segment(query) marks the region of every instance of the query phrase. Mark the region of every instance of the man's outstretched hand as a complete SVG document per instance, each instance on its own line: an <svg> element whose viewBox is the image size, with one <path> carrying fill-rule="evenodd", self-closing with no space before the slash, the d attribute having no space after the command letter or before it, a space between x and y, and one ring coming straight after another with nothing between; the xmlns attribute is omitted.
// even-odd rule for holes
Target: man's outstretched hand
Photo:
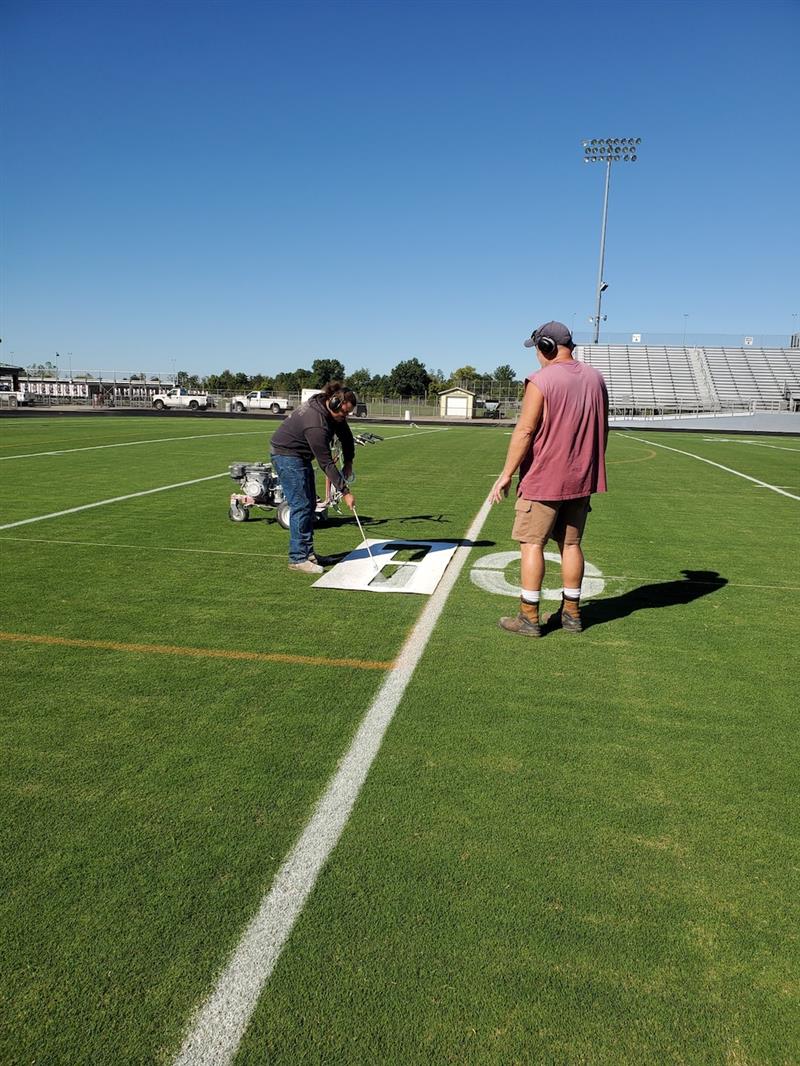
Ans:
<svg viewBox="0 0 800 1066"><path fill-rule="evenodd" d="M501 502L508 494L509 488L511 481L511 475L507 475L501 474L494 483L490 495L490 499L493 504Z"/></svg>

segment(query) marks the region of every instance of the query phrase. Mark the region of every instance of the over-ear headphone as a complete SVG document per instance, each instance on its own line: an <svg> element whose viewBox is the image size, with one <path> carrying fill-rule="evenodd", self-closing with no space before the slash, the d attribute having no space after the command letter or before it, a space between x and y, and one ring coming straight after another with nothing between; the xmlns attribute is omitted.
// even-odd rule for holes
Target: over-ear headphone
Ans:
<svg viewBox="0 0 800 1066"><path fill-rule="evenodd" d="M340 390L332 395L328 402L328 406L332 412L338 412L345 401L344 390Z"/></svg>
<svg viewBox="0 0 800 1066"><path fill-rule="evenodd" d="M541 336L536 339L536 347L546 356L551 356L557 351L558 345L553 339L547 336Z"/></svg>

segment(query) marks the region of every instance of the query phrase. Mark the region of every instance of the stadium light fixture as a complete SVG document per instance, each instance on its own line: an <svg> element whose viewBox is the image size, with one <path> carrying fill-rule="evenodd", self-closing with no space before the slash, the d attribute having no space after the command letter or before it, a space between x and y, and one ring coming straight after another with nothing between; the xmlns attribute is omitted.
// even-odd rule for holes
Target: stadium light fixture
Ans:
<svg viewBox="0 0 800 1066"><path fill-rule="evenodd" d="M637 162L641 137L630 138L600 138L586 139L582 141L584 152L584 163L606 162L606 170L601 233L599 266L596 290L596 308L594 318L594 345L599 342L600 323L606 317L601 318L601 306L602 294L609 287L603 278L609 192L611 165L616 162Z"/></svg>

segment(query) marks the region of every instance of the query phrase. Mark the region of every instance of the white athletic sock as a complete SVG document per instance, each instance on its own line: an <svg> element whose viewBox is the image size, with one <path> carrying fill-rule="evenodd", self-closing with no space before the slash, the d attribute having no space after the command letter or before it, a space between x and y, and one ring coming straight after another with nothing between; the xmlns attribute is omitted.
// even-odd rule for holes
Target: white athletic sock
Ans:
<svg viewBox="0 0 800 1066"><path fill-rule="evenodd" d="M563 593L564 597L571 600L579 600L581 593L581 588L569 588L563 587Z"/></svg>
<svg viewBox="0 0 800 1066"><path fill-rule="evenodd" d="M521 599L525 602L533 604L538 604L540 600L540 590L533 590L521 589Z"/></svg>

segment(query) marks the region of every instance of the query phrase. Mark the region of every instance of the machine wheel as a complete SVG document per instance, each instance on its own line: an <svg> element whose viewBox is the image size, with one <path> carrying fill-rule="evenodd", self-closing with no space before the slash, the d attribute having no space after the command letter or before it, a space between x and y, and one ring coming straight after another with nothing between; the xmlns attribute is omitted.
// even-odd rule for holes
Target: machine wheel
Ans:
<svg viewBox="0 0 800 1066"><path fill-rule="evenodd" d="M195 400L191 400L188 405L190 410L198 410L199 406L199 402Z"/></svg>
<svg viewBox="0 0 800 1066"><path fill-rule="evenodd" d="M153 405L155 409L159 410L163 410L165 406L163 400L155 400Z"/></svg>
<svg viewBox="0 0 800 1066"><path fill-rule="evenodd" d="M236 522L243 522L248 520L249 516L249 511L240 501L236 500L230 503L229 512L229 520Z"/></svg>
<svg viewBox="0 0 800 1066"><path fill-rule="evenodd" d="M233 405L233 411L238 413L242 413L245 411L245 407L242 402L238 402Z"/></svg>
<svg viewBox="0 0 800 1066"><path fill-rule="evenodd" d="M273 403L270 407L270 409L273 414L277 414L281 412L281 408L279 404Z"/></svg>
<svg viewBox="0 0 800 1066"><path fill-rule="evenodd" d="M285 501L277 506L277 520L281 527L287 530L290 528L290 505Z"/></svg>
<svg viewBox="0 0 800 1066"><path fill-rule="evenodd" d="M278 523L285 529L289 531L290 525L290 521L291 509L289 503L285 501L278 505L276 514ZM328 519L327 510L314 512L313 522L315 526L323 525L327 523Z"/></svg>

